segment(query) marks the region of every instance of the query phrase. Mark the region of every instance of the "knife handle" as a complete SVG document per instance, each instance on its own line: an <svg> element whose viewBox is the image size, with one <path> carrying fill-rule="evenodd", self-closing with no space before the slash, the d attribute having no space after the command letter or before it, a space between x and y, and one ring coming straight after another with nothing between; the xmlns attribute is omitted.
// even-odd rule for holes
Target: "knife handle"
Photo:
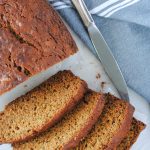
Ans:
<svg viewBox="0 0 150 150"><path fill-rule="evenodd" d="M86 27L87 25L87 27L92 24L90 23L93 23L93 20L85 4L83 0L72 0L72 1L74 5L78 11Z"/></svg>

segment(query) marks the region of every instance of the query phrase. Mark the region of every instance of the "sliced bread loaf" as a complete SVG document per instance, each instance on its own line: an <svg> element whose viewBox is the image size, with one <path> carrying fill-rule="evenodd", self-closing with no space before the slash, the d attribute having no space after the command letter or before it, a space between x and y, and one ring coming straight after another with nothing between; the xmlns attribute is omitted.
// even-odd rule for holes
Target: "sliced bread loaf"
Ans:
<svg viewBox="0 0 150 150"><path fill-rule="evenodd" d="M14 149L17 150L52 150L69 149L76 146L80 141L80 140L86 136L88 131L90 130L97 120L101 113L104 105L104 96L98 93L94 92L91 92L87 94L83 100L74 110L64 117L64 119L55 126L45 133L44 133L38 137L30 140L29 141L18 144L14 144Z"/></svg>
<svg viewBox="0 0 150 150"><path fill-rule="evenodd" d="M106 94L106 100L104 108L102 113L98 121L86 138L82 141L76 149L83 150L97 150L112 149L118 145L121 141L127 134L128 130L129 131L132 120L133 113L134 109L130 104L111 95L110 94Z"/></svg>
<svg viewBox="0 0 150 150"><path fill-rule="evenodd" d="M69 71L63 71L58 73L42 84L25 95L17 99L8 105L4 111L0 113L0 143L12 143L20 141L25 140L45 130L53 125L67 112L71 110L80 100L83 96L86 91L87 87L87 84L79 78L75 76Z"/></svg>
<svg viewBox="0 0 150 150"><path fill-rule="evenodd" d="M117 146L116 150L129 150L131 146L135 143L139 135L145 127L145 124L140 121L139 121L134 118L133 117L132 124L130 130L127 135L122 141L119 145L120 146Z"/></svg>

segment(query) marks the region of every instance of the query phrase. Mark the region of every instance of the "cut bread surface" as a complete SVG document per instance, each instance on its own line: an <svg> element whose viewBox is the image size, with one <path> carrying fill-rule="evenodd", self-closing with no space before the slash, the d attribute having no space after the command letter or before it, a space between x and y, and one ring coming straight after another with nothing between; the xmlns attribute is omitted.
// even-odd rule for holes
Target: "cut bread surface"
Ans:
<svg viewBox="0 0 150 150"><path fill-rule="evenodd" d="M26 142L19 143L12 145L14 146L14 150L52 150L69 149L74 147L78 144L80 140L84 138L95 123L100 115L104 106L104 95L94 92L91 91L85 95L85 97L81 103L73 110L62 119L57 125L50 129L46 132L33 139Z"/></svg>
<svg viewBox="0 0 150 150"><path fill-rule="evenodd" d="M87 136L76 148L78 150L97 150L112 149L116 147L127 134L128 130L129 131L131 123L134 110L134 108L128 103L113 96L109 94L106 94L106 100L104 108L102 114L101 114L99 119L95 126L94 126L92 130Z"/></svg>
<svg viewBox="0 0 150 150"><path fill-rule="evenodd" d="M75 76L69 71L61 71L56 74L42 84L26 94L26 95L20 97L8 105L4 111L0 113L0 143L12 143L20 141L25 140L43 131L52 126L59 120L79 102L83 96L87 89L87 85L84 81L79 78Z"/></svg>

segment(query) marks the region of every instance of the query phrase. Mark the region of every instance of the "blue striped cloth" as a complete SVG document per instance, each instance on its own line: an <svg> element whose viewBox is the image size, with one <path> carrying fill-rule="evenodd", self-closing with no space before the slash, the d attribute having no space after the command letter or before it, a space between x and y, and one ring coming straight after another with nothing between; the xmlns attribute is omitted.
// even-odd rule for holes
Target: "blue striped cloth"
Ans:
<svg viewBox="0 0 150 150"><path fill-rule="evenodd" d="M150 1L148 0L84 0L97 25L106 40L114 55L122 71L128 86L144 97L150 102ZM78 14L74 8L70 0L49 0L49 1L71 27L88 47L94 52L94 49L88 35Z"/></svg>

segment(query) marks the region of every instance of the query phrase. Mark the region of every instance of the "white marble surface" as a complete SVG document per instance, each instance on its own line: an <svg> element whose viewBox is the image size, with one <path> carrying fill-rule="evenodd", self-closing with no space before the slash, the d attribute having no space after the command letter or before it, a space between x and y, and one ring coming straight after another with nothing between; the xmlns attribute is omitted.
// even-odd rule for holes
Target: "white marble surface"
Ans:
<svg viewBox="0 0 150 150"><path fill-rule="evenodd" d="M25 93L45 80L55 73L59 70L69 69L73 71L76 75L80 76L83 79L87 81L89 87L92 89L97 91L110 92L118 96L118 94L116 90L111 82L105 73L101 64L88 49L78 38L73 32L73 36L75 39L79 48L79 52L73 56L45 71L37 75L25 82L21 84L11 91L1 96L0 97L0 110L3 110L5 105L17 97ZM145 122L147 125L146 129L143 131L135 145L132 148L132 150L149 150L150 146L150 143L148 142L150 138L150 129L149 125L150 121L150 107L148 103L141 97L135 93L130 89L129 89L131 101L131 103L135 106L136 110L134 116L139 119ZM12 150L11 145L0 145L0 150ZM96 77L99 73L100 74L100 78L96 78ZM102 82L106 82L105 83L103 87L101 86Z"/></svg>

